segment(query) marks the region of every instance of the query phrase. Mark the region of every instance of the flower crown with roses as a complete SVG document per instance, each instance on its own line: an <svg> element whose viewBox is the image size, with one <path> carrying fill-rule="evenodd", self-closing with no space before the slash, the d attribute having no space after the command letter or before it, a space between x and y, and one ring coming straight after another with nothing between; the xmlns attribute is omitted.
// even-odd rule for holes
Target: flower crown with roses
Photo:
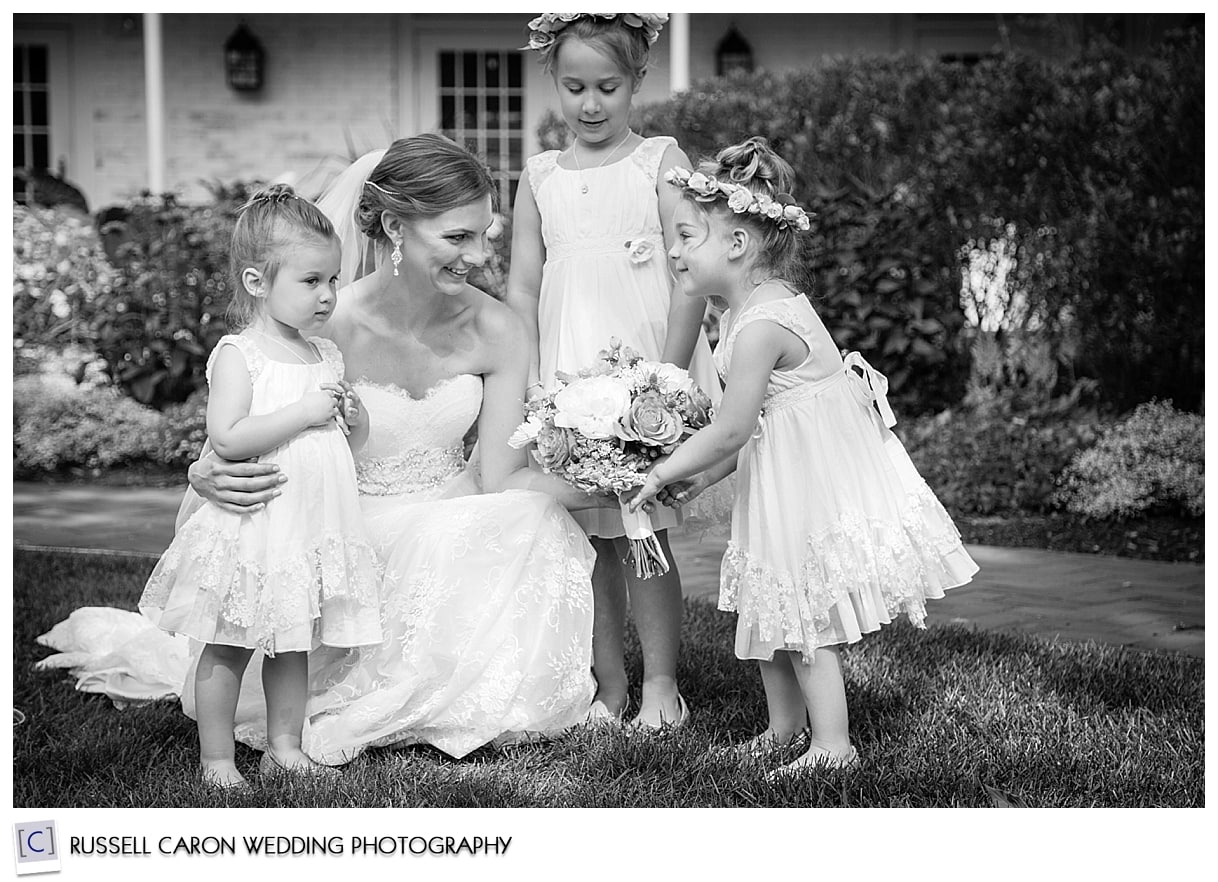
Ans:
<svg viewBox="0 0 1218 882"><path fill-rule="evenodd" d="M801 232L810 231L810 214L797 204L789 194L779 193L772 197L763 193L755 193L747 187L740 184L719 180L714 176L680 167L672 167L665 176L666 182L693 194L694 200L700 202L712 202L722 197L726 199L728 207L736 214L748 214L774 223L781 229L793 228Z"/></svg>
<svg viewBox="0 0 1218 882"><path fill-rule="evenodd" d="M546 53L552 46L558 33L574 22L582 18L600 19L608 21L619 18L624 26L641 29L649 46L655 43L663 26L668 21L668 15L663 13L544 13L529 22L528 27L530 33L527 48Z"/></svg>

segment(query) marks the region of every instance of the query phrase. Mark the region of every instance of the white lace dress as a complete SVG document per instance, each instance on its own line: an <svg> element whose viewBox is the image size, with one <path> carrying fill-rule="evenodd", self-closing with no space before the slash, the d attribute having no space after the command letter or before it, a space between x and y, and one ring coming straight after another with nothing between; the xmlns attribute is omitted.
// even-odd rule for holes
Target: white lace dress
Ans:
<svg viewBox="0 0 1218 882"><path fill-rule="evenodd" d="M727 329L714 355L723 377L728 377L733 345L740 331L754 321L771 321L797 334L809 348L808 359L792 371L772 371L757 429L739 453L731 537L722 563L719 608L738 613L735 651L739 658L771 660L776 650L799 651L809 663L817 647L857 641L903 612L915 626L924 627L926 600L943 596L945 590L969 582L978 569L962 545L959 533L889 427L895 421L884 397L887 381L854 352L844 360L805 296L747 306L737 318L726 312L721 326Z"/></svg>
<svg viewBox="0 0 1218 882"><path fill-rule="evenodd" d="M602 167L577 171L558 166L559 151L545 151L527 160L529 181L541 218L545 254L538 309L541 383L553 385L556 370L572 373L589 366L615 336L649 360L660 360L667 334L672 282L665 251L657 199L657 174L666 149L677 142L667 136L644 139L627 157ZM690 366L691 375L717 406L722 394L704 332L699 333ZM576 519L594 536L611 537L624 535L620 514L609 508L577 512ZM680 523L679 510L660 505L650 519L657 530Z"/></svg>
<svg viewBox="0 0 1218 882"><path fill-rule="evenodd" d="M152 572L139 603L140 610L162 629L208 643L261 649L266 653L308 651L320 645L347 647L381 643L379 562L365 531L356 489L356 475L349 444L336 422L308 428L257 459L278 465L285 474L293 475L273 504L243 516L210 504L204 505L182 526ZM227 345L240 350L252 381L251 415L268 414L299 401L303 395L343 376L343 359L335 343L318 337L311 340L323 359L315 364L270 360L252 337L228 334L220 339L206 365L209 384L216 355Z"/></svg>
<svg viewBox="0 0 1218 882"><path fill-rule="evenodd" d="M383 639L378 645L349 651L321 647L310 656L310 688L303 744L316 760L339 765L373 746L428 744L458 758L487 743L511 741L526 734L554 734L582 721L596 687L590 671L593 610L590 578L596 554L567 511L547 495L526 490L480 495L476 474L462 459L462 438L481 408L482 382L478 376L462 375L440 382L419 400L394 385L355 383L371 419L370 438L355 460L365 527L385 569L382 614ZM193 670L183 646L149 645L149 634L125 632L127 613L86 608L38 640L61 651L42 666L71 668L80 687L127 701L165 696L165 683L178 684L185 711L194 717ZM265 745L265 709L256 655L243 679L237 715L237 739L261 750Z"/></svg>

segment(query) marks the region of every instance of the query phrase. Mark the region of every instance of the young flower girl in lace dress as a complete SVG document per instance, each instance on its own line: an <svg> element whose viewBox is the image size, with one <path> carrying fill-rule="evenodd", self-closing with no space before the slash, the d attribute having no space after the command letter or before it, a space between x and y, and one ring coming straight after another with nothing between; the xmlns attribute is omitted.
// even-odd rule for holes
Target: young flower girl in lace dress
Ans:
<svg viewBox="0 0 1218 882"><path fill-rule="evenodd" d="M221 338L208 361L207 433L216 452L228 460L257 459L275 464L292 477L270 503L244 515L208 502L183 525L150 576L138 607L159 627L205 643L194 677L202 779L221 788L247 786L234 761L234 718L242 674L256 648L264 652L263 676L268 718L267 749L259 769L265 776L280 773L317 774L331 770L312 761L301 749L307 685L307 652L321 644L345 648L381 642L378 561L364 534L351 449L367 439L369 425L360 401L343 379L343 356L330 340L304 335L320 330L334 309L341 247L329 220L313 205L281 184L256 194L243 209L234 230L230 257L236 287L232 312L244 331Z"/></svg>
<svg viewBox="0 0 1218 882"><path fill-rule="evenodd" d="M667 179L683 196L675 215L677 243L670 251L683 292L690 297L722 296L729 303L714 358L727 386L716 418L653 469L632 506L658 494L663 502L684 502L734 470L737 483L731 537L722 565L719 608L738 613L735 654L759 661L770 725L743 748L755 753L807 737L807 751L780 773L819 765L846 767L859 762L850 740L840 649L905 613L915 625L924 626L926 599L942 597L944 590L968 582L977 570L948 515L918 474L890 427L896 422L885 398L888 381L855 352L844 359L809 301L784 280L798 252L797 236L811 227L808 216L789 195L794 173L760 138L753 138L723 151L695 172L674 168Z"/></svg>

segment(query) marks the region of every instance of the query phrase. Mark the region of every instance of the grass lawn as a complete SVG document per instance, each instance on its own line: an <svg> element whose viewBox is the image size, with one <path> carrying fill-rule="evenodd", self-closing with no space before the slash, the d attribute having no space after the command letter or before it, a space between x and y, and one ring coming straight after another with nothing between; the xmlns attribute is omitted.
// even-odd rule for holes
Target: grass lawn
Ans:
<svg viewBox="0 0 1218 882"><path fill-rule="evenodd" d="M778 758L744 766L712 750L764 728L764 700L756 668L732 656L733 617L695 600L686 605L680 678L694 714L691 726L659 736L631 737L616 731L574 731L552 742L504 751L484 749L459 762L426 748L370 752L348 767L339 782L322 784L273 783L235 797L216 796L192 783L197 751L194 725L172 700L118 710L104 697L76 692L60 672L36 673L31 665L49 653L34 640L80 605L110 605L133 609L153 560L72 554L14 551L14 705L26 718L14 726L14 807L359 806L633 807L638 806L1200 806L1204 805L1204 664L1202 659L1144 653L1113 647L1067 645L950 627L918 631L901 622L845 651L852 738L864 760L859 770L814 773L772 785L763 774ZM252 777L259 756L239 745L237 762ZM632 683L639 681L638 643L629 646Z"/></svg>

